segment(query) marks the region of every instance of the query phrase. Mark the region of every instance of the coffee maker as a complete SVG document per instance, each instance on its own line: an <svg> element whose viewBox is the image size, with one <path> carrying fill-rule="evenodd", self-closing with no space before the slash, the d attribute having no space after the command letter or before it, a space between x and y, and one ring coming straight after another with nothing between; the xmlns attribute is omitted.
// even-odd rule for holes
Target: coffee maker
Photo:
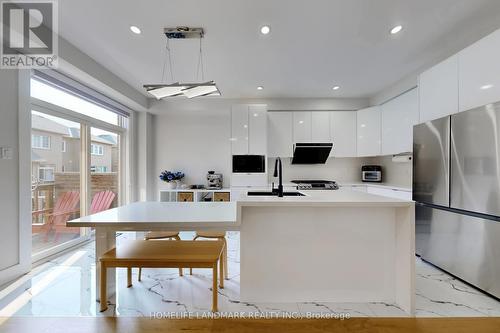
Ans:
<svg viewBox="0 0 500 333"><path fill-rule="evenodd" d="M219 173L215 173L215 171L208 171L207 177L208 185L208 189L222 189L223 187L223 175Z"/></svg>

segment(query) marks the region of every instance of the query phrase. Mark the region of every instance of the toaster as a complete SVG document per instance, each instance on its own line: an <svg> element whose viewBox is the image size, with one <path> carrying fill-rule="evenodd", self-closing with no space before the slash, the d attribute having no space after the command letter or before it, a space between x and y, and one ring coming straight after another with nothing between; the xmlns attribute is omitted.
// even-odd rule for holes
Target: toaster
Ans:
<svg viewBox="0 0 500 333"><path fill-rule="evenodd" d="M366 166L362 166L362 177L361 177L363 182L382 182L382 167L378 165L364 165Z"/></svg>

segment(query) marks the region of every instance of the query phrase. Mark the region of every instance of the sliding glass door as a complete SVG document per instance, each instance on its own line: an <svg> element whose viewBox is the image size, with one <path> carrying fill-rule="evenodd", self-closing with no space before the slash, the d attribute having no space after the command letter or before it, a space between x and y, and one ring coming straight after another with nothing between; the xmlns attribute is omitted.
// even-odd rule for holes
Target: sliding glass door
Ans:
<svg viewBox="0 0 500 333"><path fill-rule="evenodd" d="M32 111L32 134L31 168L32 212L32 254L36 256L45 253L49 253L66 243L74 243L85 236L85 231L78 228L66 228L66 222L71 219L78 218L81 214L80 200L81 186L81 169L80 156L82 147L80 137L81 125L76 122L37 111Z"/></svg>
<svg viewBox="0 0 500 333"><path fill-rule="evenodd" d="M31 169L32 173L32 260L36 261L90 239L92 232L89 228L72 228L65 226L68 220L114 208L119 205L122 196L122 172L124 163L122 145L127 119L98 105L33 78L31 83L32 131Z"/></svg>

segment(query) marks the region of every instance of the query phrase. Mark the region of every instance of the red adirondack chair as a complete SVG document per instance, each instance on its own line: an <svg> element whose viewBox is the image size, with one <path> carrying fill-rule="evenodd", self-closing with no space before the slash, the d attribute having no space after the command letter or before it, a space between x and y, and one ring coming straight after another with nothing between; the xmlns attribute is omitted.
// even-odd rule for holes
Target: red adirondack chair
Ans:
<svg viewBox="0 0 500 333"><path fill-rule="evenodd" d="M90 210L90 214L93 214L109 209L116 195L114 192L107 190L109 191L102 191L95 194L92 200ZM55 224L54 227L56 233L55 236L55 242L61 233L79 233L80 228L74 227L67 227L66 224L67 220L62 224Z"/></svg>
<svg viewBox="0 0 500 333"><path fill-rule="evenodd" d="M104 191L96 193L93 198L91 205L90 212L90 214L94 214L102 211L107 210L110 208L112 203L115 198L116 194L114 192L107 190L109 191Z"/></svg>
<svg viewBox="0 0 500 333"><path fill-rule="evenodd" d="M32 217L35 218L40 215L45 215L45 223L40 225L41 224L34 224L32 227L34 233L42 231L46 232L45 239L47 242L48 234L55 226L61 225L65 225L70 216L75 213L79 212L79 206L80 197L79 192L75 191L66 192L59 196L53 208L46 209L32 212Z"/></svg>

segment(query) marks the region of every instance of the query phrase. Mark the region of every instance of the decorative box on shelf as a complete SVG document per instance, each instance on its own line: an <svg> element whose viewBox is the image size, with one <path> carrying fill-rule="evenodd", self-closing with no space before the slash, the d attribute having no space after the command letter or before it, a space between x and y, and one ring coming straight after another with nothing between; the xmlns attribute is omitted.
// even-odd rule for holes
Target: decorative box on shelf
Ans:
<svg viewBox="0 0 500 333"><path fill-rule="evenodd" d="M164 202L196 202L231 201L231 193L229 189L208 189L168 189L159 191L159 201Z"/></svg>

